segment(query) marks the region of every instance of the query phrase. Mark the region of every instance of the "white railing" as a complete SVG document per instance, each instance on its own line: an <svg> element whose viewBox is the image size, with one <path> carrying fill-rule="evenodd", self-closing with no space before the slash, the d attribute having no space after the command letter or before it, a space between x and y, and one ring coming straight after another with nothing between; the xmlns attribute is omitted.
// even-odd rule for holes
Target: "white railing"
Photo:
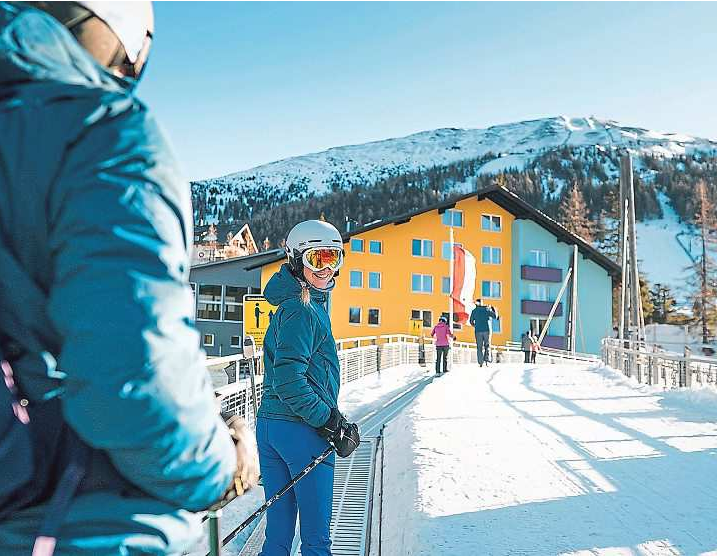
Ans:
<svg viewBox="0 0 717 557"><path fill-rule="evenodd" d="M657 346L639 342L607 338L602 341L603 360L606 365L623 372L626 376L635 378L638 382L653 385L661 385L667 388L690 387L712 385L717 385L717 358L710 358L692 355L687 351L683 354L665 351Z"/></svg>
<svg viewBox="0 0 717 557"><path fill-rule="evenodd" d="M590 363L599 361L599 356L592 354L576 352L545 347L540 347L536 356L536 363L541 364L552 364L564 362L586 362ZM505 363L520 363L524 361L524 354L520 342L507 341L504 346L498 346L492 347L494 354L494 361Z"/></svg>
<svg viewBox="0 0 717 557"><path fill-rule="evenodd" d="M419 365L422 359L425 365L435 364L435 349L432 342L423 342L417 337L398 334L371 337L360 337L336 340L336 344L341 374L342 383L350 382L385 369L405 364ZM231 383L214 390L223 415L227 416L237 414L242 415L252 426L255 420L249 367L253 362L255 373L256 407L260 404L263 391L263 371L262 354L260 350L252 362L241 354L208 359L207 366L211 369L225 369ZM476 345L471 343L455 342L451 351L453 363L473 363L477 361Z"/></svg>
<svg viewBox="0 0 717 557"><path fill-rule="evenodd" d="M340 339L336 341L342 383L350 382L385 369L405 364L433 366L436 359L436 351L433 342L414 336L402 334ZM225 369L230 383L214 390L224 415L240 414L252 425L254 417L249 369L253 362L255 371L256 406L260 404L263 388L263 364L261 350L252 362L241 354L208 359L207 366L215 371ZM537 363L554 363L564 361L597 361L597 356L546 348L541 348L537 356ZM476 343L456 342L452 344L450 355L453 364L469 364L477 362L477 350ZM495 346L491 348L493 361L506 363L523 362L523 355L519 343L509 342L504 346Z"/></svg>

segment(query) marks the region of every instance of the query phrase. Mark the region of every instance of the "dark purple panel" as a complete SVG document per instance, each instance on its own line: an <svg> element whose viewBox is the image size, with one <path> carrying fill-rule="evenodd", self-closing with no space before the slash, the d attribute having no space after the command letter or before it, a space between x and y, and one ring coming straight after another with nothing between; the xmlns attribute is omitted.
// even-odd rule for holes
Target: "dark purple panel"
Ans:
<svg viewBox="0 0 717 557"><path fill-rule="evenodd" d="M562 282L562 269L559 268L543 267L527 265L523 265L521 268L521 275L522 279L553 282Z"/></svg>
<svg viewBox="0 0 717 557"><path fill-rule="evenodd" d="M554 302L550 302L530 300L521 300L521 313L531 315L545 316L549 315L551 309ZM562 316L562 303L558 303L554 316Z"/></svg>
<svg viewBox="0 0 717 557"><path fill-rule="evenodd" d="M546 335L542 341L541 346L549 348L561 349L562 350L566 349L565 344L565 337L561 336L554 336Z"/></svg>

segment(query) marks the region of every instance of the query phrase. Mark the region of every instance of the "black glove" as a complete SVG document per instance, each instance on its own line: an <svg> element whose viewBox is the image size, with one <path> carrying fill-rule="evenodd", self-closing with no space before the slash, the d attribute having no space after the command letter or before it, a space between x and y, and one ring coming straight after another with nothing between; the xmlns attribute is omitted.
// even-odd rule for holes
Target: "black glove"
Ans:
<svg viewBox="0 0 717 557"><path fill-rule="evenodd" d="M349 423L335 407L331 412L330 417L324 425L316 429L317 433L333 445L338 455L343 458L347 457L358 447L360 440L358 426L354 423Z"/></svg>

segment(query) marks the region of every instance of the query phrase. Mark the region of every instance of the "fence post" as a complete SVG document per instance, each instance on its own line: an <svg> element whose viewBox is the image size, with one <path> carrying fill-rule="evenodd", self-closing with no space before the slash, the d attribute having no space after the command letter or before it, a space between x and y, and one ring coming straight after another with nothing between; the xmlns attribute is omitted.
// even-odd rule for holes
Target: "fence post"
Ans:
<svg viewBox="0 0 717 557"><path fill-rule="evenodd" d="M692 375L690 363L691 349L685 345L684 352L684 357L683 368L684 376L681 375L680 380L680 387L691 387L692 381Z"/></svg>

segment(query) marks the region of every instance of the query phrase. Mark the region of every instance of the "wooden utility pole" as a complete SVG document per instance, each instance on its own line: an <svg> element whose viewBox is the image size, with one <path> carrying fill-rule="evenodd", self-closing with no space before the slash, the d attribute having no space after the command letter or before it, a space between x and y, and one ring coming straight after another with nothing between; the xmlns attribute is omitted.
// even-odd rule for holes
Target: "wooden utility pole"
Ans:
<svg viewBox="0 0 717 557"><path fill-rule="evenodd" d="M638 265L637 261L635 203L632 162L631 155L627 152L621 159L620 194L621 220L620 225L621 243L620 241L622 273L619 339L644 340L644 320L641 297Z"/></svg>

